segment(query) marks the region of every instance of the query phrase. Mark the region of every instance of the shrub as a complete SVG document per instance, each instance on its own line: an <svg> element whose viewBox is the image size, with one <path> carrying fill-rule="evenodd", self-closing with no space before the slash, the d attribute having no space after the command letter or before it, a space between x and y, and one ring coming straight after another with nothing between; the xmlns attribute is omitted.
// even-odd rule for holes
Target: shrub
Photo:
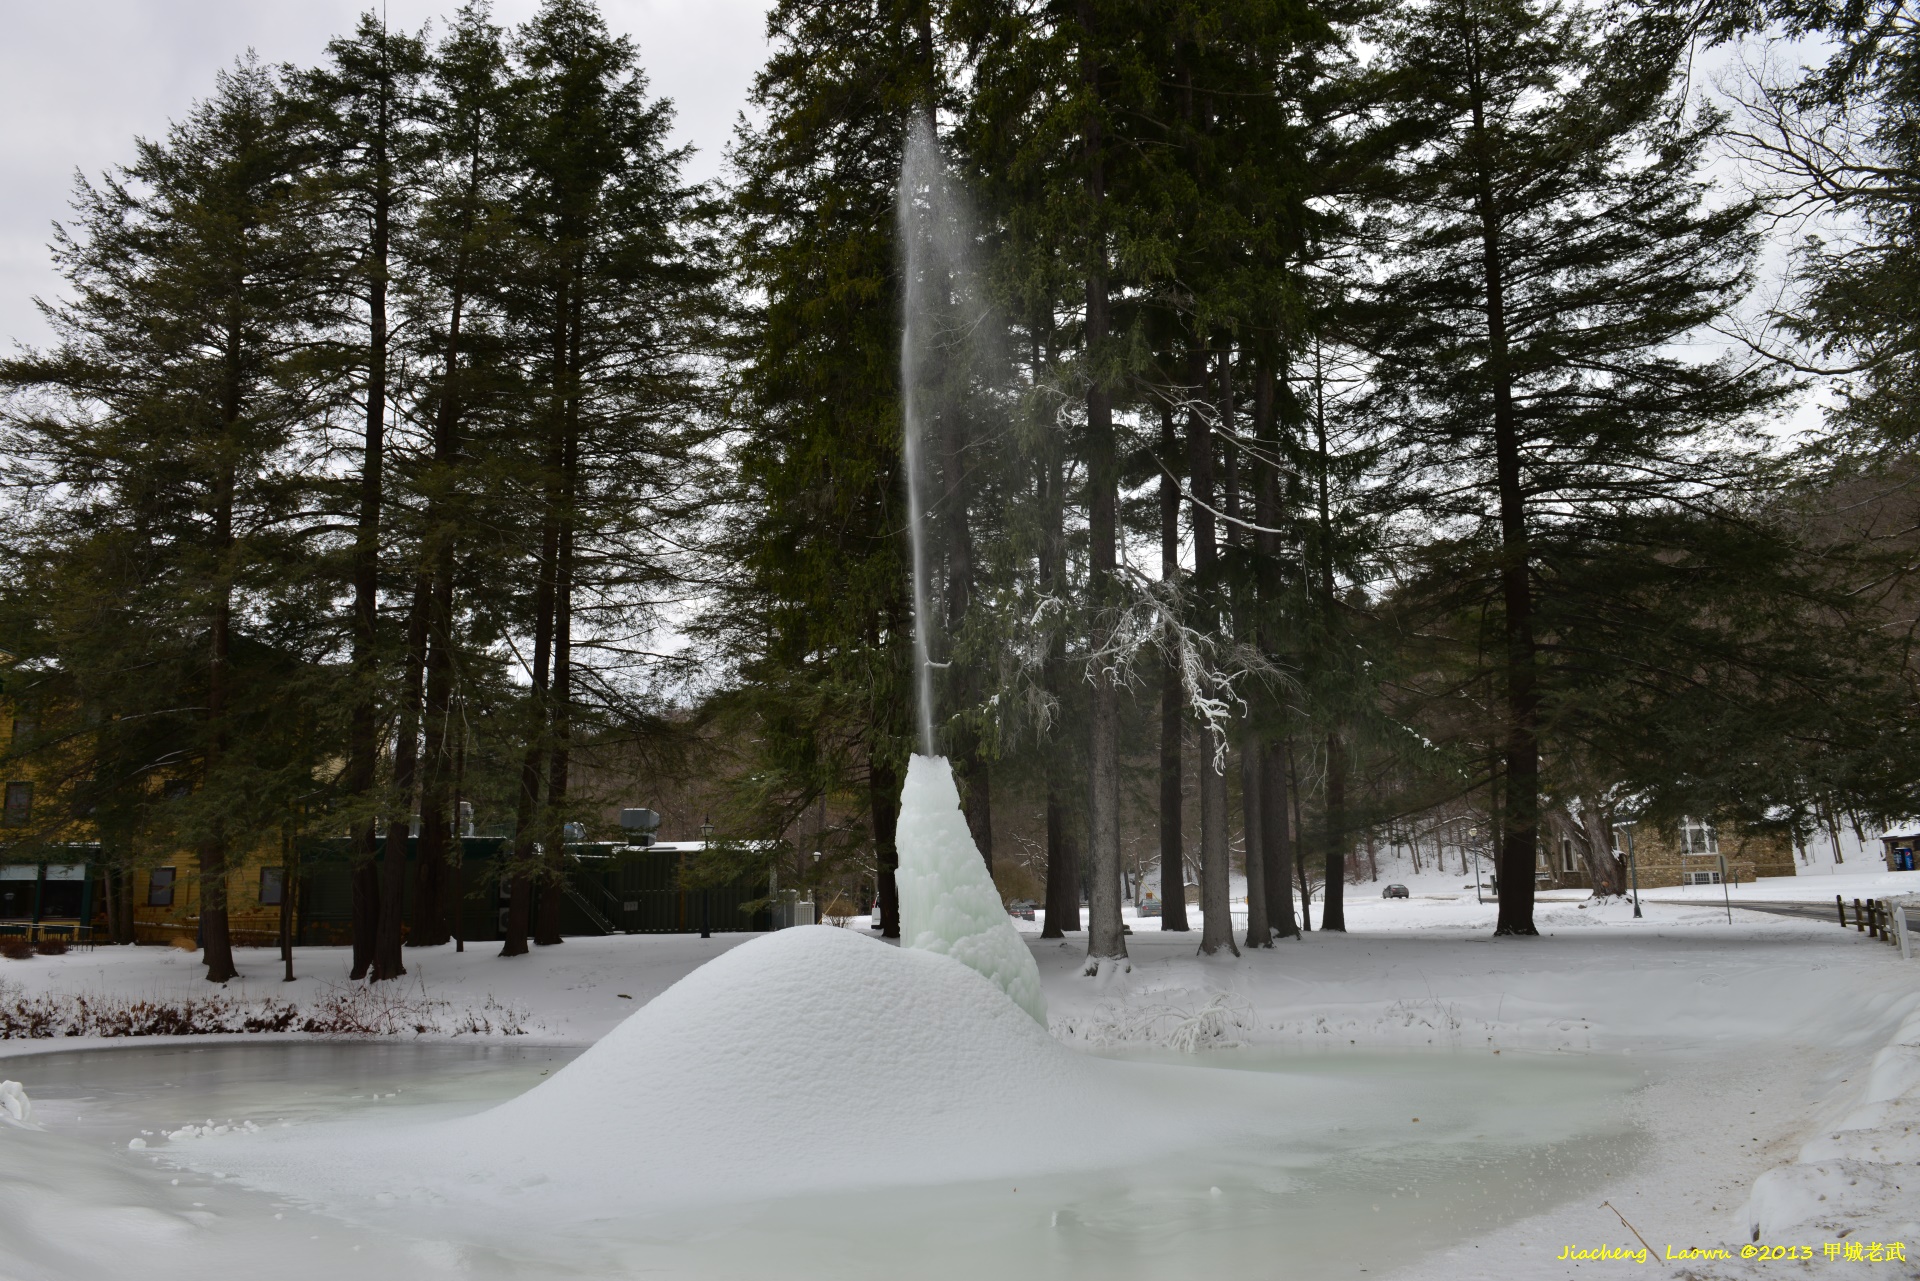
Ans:
<svg viewBox="0 0 1920 1281"><path fill-rule="evenodd" d="M23 936L0 936L0 955L10 960L23 960L31 958L34 953L33 945Z"/></svg>
<svg viewBox="0 0 1920 1281"><path fill-rule="evenodd" d="M64 955L68 950L68 944L66 940L55 937L42 937L34 943L34 948L40 955L51 956Z"/></svg>
<svg viewBox="0 0 1920 1281"><path fill-rule="evenodd" d="M249 998L218 991L169 999L51 993L28 995L16 984L0 981L0 1040L77 1036L118 1037L301 1032L326 1036L380 1037L405 1035L525 1036L529 1021L525 1012L488 997L482 1005L459 1009L445 999L430 997L423 987L410 991L391 985L328 985L305 1008L277 998Z"/></svg>

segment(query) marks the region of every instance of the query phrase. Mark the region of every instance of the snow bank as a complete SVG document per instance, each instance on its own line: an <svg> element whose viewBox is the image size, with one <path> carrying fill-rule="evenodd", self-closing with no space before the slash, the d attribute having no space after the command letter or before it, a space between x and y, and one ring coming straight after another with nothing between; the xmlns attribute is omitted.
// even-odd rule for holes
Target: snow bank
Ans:
<svg viewBox="0 0 1920 1281"><path fill-rule="evenodd" d="M1751 1240L1773 1242L1805 1239L1904 1240L1909 1248L1920 1233L1920 1201L1912 1187L1914 1166L1920 1166L1920 1008L1908 1015L1892 1038L1872 1059L1853 1108L1834 1125L1803 1146L1795 1163L1762 1173L1738 1216L1739 1226Z"/></svg>
<svg viewBox="0 0 1920 1281"><path fill-rule="evenodd" d="M947 759L915 755L910 760L897 827L898 871L903 946L952 956L986 977L1043 1026L1048 1022L1036 962L1009 918L967 826Z"/></svg>
<svg viewBox="0 0 1920 1281"><path fill-rule="evenodd" d="M1244 1136L1250 1124L1285 1112L1272 1077L1093 1059L1062 1046L987 980L952 957L888 945L848 930L815 925L758 937L707 964L646 1005L552 1078L506 1104L470 1117L372 1133L360 1127L227 1136L172 1153L325 1206L445 1207L590 1220L685 1205L850 1188L950 1182L1018 1173L1117 1165L1147 1151ZM1294 1077L1285 1102L1309 1109L1354 1091L1342 1083Z"/></svg>

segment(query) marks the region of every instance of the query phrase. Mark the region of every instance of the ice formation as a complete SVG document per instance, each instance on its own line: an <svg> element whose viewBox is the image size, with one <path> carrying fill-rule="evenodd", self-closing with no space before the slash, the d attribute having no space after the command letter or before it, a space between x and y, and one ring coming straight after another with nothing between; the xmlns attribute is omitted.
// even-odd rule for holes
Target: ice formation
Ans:
<svg viewBox="0 0 1920 1281"><path fill-rule="evenodd" d="M4 1080L0 1082L0 1118L22 1125L32 1124L32 1111L31 1102L23 1086L18 1081Z"/></svg>
<svg viewBox="0 0 1920 1281"><path fill-rule="evenodd" d="M1040 1169L1098 1168L1245 1132L1251 1116L1280 1114L1269 1080L1258 1073L1207 1073L1204 1096L1168 1106L1169 1074L1192 1070L1098 1059L1067 1049L978 973L949 956L889 945L851 930L816 925L756 937L709 962L642 1007L569 1065L526 1093L485 1113L415 1128L318 1127L175 1146L174 1160L213 1160L248 1182L323 1202L431 1210L439 1206L585 1220L671 1206L853 1188L954 1182Z"/></svg>
<svg viewBox="0 0 1920 1281"><path fill-rule="evenodd" d="M1036 962L1011 922L966 823L947 759L914 754L910 761L897 825L898 867L902 945L953 957L990 980L1044 1027L1047 1019Z"/></svg>

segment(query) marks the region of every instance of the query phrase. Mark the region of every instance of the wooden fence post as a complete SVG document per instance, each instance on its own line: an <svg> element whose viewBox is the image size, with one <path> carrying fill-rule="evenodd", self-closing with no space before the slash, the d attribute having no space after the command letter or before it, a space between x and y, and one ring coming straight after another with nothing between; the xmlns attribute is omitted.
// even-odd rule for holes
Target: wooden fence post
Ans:
<svg viewBox="0 0 1920 1281"><path fill-rule="evenodd" d="M1847 924L1845 903L1841 895L1835 894L1836 906L1838 911L1839 923L1844 930Z"/></svg>
<svg viewBox="0 0 1920 1281"><path fill-rule="evenodd" d="M1854 915L1856 932L1864 932L1866 927L1861 900L1856 897L1854 901Z"/></svg>

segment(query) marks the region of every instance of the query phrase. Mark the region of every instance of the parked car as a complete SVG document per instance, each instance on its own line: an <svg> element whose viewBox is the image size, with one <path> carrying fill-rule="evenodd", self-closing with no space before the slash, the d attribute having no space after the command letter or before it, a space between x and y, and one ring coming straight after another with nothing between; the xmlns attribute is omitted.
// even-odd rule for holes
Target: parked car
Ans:
<svg viewBox="0 0 1920 1281"><path fill-rule="evenodd" d="M1007 908L1009 915L1029 921L1035 920L1036 903L1030 900L1021 899L1010 903Z"/></svg>
<svg viewBox="0 0 1920 1281"><path fill-rule="evenodd" d="M1410 892L1404 884L1388 884L1382 891L1382 898L1410 898Z"/></svg>

